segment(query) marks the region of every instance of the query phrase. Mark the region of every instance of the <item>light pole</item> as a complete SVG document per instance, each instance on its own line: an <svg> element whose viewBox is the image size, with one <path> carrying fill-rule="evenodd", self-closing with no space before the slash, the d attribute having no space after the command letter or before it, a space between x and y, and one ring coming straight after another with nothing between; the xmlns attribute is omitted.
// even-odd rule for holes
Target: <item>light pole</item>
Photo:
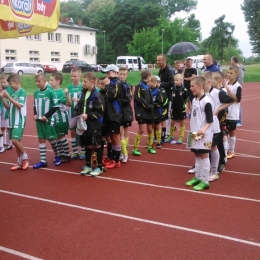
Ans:
<svg viewBox="0 0 260 260"><path fill-rule="evenodd" d="M105 35L106 31L105 30L103 31L104 35L104 57L106 54L106 46Z"/></svg>
<svg viewBox="0 0 260 260"><path fill-rule="evenodd" d="M162 29L162 55L163 53L163 33L165 29Z"/></svg>
<svg viewBox="0 0 260 260"><path fill-rule="evenodd" d="M228 46L229 58L231 58L231 37L232 31L229 27L228 31L229 37L228 42Z"/></svg>

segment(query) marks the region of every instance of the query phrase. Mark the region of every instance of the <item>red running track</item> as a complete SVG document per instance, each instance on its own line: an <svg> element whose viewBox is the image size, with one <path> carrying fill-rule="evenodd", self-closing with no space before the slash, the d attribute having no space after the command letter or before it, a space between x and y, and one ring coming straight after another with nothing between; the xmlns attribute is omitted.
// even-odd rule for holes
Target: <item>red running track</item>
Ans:
<svg viewBox="0 0 260 260"><path fill-rule="evenodd" d="M25 171L10 172L10 166L16 161L15 150L7 151L0 155L0 203L1 207L0 222L0 259L149 259L260 259L260 191L260 121L251 120L260 107L260 84L247 84L243 87L243 126L237 130L236 157L228 161L225 171L220 175L220 179L212 183L209 190L202 192L194 192L183 184L191 177L187 171L194 161L193 154L185 148L185 144L177 146L166 144L154 155L148 154L145 148L141 146L142 156L137 158L130 155L130 161L120 168L111 170L97 178L78 176L85 161L74 161L57 167L53 166L53 153L49 150L47 154L49 165L48 169L34 170L31 167ZM28 120L23 143L30 157L31 165L39 161L38 143L35 127L32 117L32 100L30 96L28 106ZM134 123L131 129L130 139L132 144L138 124ZM140 143L144 146L147 142L145 135Z"/></svg>

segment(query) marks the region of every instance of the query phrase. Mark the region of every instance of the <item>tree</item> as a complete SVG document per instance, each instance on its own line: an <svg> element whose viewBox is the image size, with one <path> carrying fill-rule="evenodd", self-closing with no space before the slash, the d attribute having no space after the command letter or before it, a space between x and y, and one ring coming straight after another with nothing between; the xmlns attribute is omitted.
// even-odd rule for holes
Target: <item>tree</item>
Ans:
<svg viewBox="0 0 260 260"><path fill-rule="evenodd" d="M195 14L191 14L187 19L187 26L197 35L196 40L196 41L200 41L201 39L201 28L200 21L196 19Z"/></svg>
<svg viewBox="0 0 260 260"><path fill-rule="evenodd" d="M260 26L259 28L260 22L260 1L258 0L244 0L244 2L242 6L241 4L241 9L242 9L245 16L245 20L248 24L248 32L250 39L251 44L253 48L253 50L252 48L253 53L260 54Z"/></svg>
<svg viewBox="0 0 260 260"><path fill-rule="evenodd" d="M105 36L102 31L101 33L97 33L97 50L98 48L97 57L97 64L106 64L115 63L116 57L114 50L113 51L111 43L106 37L106 39L104 38Z"/></svg>
<svg viewBox="0 0 260 260"><path fill-rule="evenodd" d="M82 7L80 1L70 0L66 2L61 2L60 5L60 16L63 17L67 17L71 18L76 22L82 18L84 14L82 11Z"/></svg>

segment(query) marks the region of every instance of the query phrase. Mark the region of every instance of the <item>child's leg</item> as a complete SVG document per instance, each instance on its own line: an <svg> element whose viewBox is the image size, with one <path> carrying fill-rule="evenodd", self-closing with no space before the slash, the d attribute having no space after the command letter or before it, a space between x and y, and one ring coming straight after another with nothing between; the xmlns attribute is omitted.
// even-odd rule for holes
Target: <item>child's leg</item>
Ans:
<svg viewBox="0 0 260 260"><path fill-rule="evenodd" d="M164 122L161 122L162 127L162 131L161 140L163 144L165 142L166 130L166 121L162 121Z"/></svg>
<svg viewBox="0 0 260 260"><path fill-rule="evenodd" d="M97 146L96 145L95 150L97 161L97 167L102 171L103 168L102 163L102 159L103 155L102 151L101 146Z"/></svg>
<svg viewBox="0 0 260 260"><path fill-rule="evenodd" d="M156 141L157 145L160 144L161 140L161 131L160 124L155 124L154 126Z"/></svg>
<svg viewBox="0 0 260 260"><path fill-rule="evenodd" d="M217 171L219 162L220 155L218 150L217 145L216 145L212 147L210 152L211 156L211 174L209 175L215 175L219 173Z"/></svg>
<svg viewBox="0 0 260 260"><path fill-rule="evenodd" d="M121 147L121 151L124 156L127 156L126 142L125 140L124 131L124 127L122 126L120 126L120 139Z"/></svg>
<svg viewBox="0 0 260 260"><path fill-rule="evenodd" d="M107 141L107 157L111 160L113 160L113 153L112 142L110 136L108 136L106 137Z"/></svg>
<svg viewBox="0 0 260 260"><path fill-rule="evenodd" d="M180 120L180 133L179 140L177 141L182 142L183 140L185 131L185 127L184 120Z"/></svg>
<svg viewBox="0 0 260 260"><path fill-rule="evenodd" d="M129 140L128 127L124 127L124 133L126 145L126 149L128 150Z"/></svg>
<svg viewBox="0 0 260 260"><path fill-rule="evenodd" d="M82 175L87 175L87 174L89 175L92 170L91 162L92 146L86 146L85 153L85 159L86 163L84 169L79 173Z"/></svg>
<svg viewBox="0 0 260 260"><path fill-rule="evenodd" d="M229 130L229 134L228 143L229 146L228 151L228 156L227 156L229 159L234 157L235 143L236 141L235 130Z"/></svg>
<svg viewBox="0 0 260 260"><path fill-rule="evenodd" d="M138 151L140 143L141 137L144 132L144 130L146 125L144 124L139 124L139 129L137 134L136 135L134 142L134 148L132 153L135 155L140 155L142 154ZM137 151L140 154L136 154L133 152Z"/></svg>
<svg viewBox="0 0 260 260"><path fill-rule="evenodd" d="M74 159L80 158L79 157L77 145L76 138L76 133L74 129L72 129L70 130L71 142L72 150L72 154L71 158Z"/></svg>
<svg viewBox="0 0 260 260"><path fill-rule="evenodd" d="M40 161L46 163L46 148L45 139L39 139L39 143L40 157Z"/></svg>
<svg viewBox="0 0 260 260"><path fill-rule="evenodd" d="M5 149L4 148L4 142L3 133L0 128L0 153L3 153Z"/></svg>
<svg viewBox="0 0 260 260"><path fill-rule="evenodd" d="M17 154L18 158L18 162L22 163L21 164L19 167L25 170L26 169L28 168L29 164L29 159L28 155L25 151L23 146L20 141L21 140L18 140L12 139L12 142L15 147ZM11 170L17 170L17 168L12 167Z"/></svg>
<svg viewBox="0 0 260 260"><path fill-rule="evenodd" d="M200 174L200 178L203 182L207 184L209 183L208 178L209 180L210 163L209 159L209 155L208 153L204 153L200 155L201 159L201 165Z"/></svg>
<svg viewBox="0 0 260 260"><path fill-rule="evenodd" d="M12 149L12 140L10 138L10 130L7 126L5 133L6 137L6 146L7 144L8 149Z"/></svg>
<svg viewBox="0 0 260 260"><path fill-rule="evenodd" d="M149 153L154 154L157 152L152 148L153 144L153 125L151 124L146 124L148 136L148 145L147 149Z"/></svg>
<svg viewBox="0 0 260 260"><path fill-rule="evenodd" d="M120 162L119 161L121 151L120 134L121 133L115 133L110 135L112 143L112 147L114 156L113 157L115 158L113 158L116 163Z"/></svg>
<svg viewBox="0 0 260 260"><path fill-rule="evenodd" d="M228 139L227 135L223 135L223 144L225 152L225 162L226 164L226 159L229 146L228 143Z"/></svg>
<svg viewBox="0 0 260 260"><path fill-rule="evenodd" d="M219 153L220 158L219 161L219 165L224 165L225 163L225 151L223 141L223 130L221 130L221 131L218 135L218 142L217 146Z"/></svg>

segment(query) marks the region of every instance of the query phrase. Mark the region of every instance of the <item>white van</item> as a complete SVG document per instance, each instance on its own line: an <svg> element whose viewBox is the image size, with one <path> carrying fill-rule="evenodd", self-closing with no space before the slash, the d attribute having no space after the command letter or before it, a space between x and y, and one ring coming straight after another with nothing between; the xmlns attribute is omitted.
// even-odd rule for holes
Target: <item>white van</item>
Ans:
<svg viewBox="0 0 260 260"><path fill-rule="evenodd" d="M203 57L205 55L200 55L196 56L191 56L186 58L191 58L193 61L192 67L195 68L199 69L203 69L204 68Z"/></svg>
<svg viewBox="0 0 260 260"><path fill-rule="evenodd" d="M129 70L127 71L136 71L141 70L148 69L148 64L146 64L143 58L139 56L118 56L116 62L117 67L125 67Z"/></svg>

